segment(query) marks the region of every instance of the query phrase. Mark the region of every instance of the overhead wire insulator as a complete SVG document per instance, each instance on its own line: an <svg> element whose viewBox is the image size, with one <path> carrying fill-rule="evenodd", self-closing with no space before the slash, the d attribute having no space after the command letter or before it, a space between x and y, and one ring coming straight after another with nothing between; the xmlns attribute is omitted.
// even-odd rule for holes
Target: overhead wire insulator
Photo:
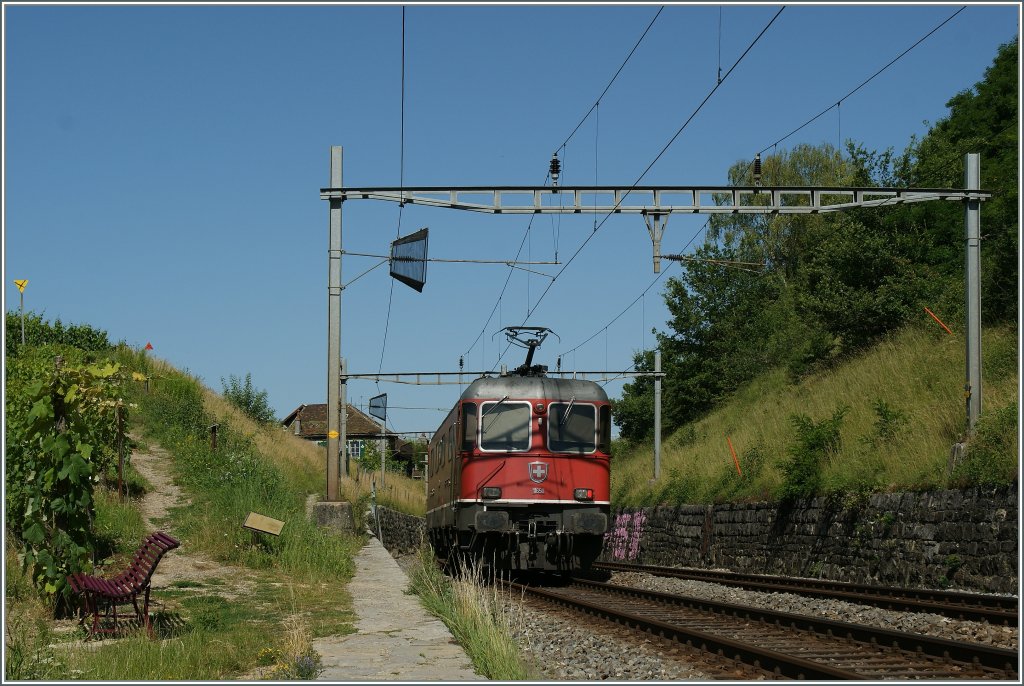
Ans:
<svg viewBox="0 0 1024 686"><path fill-rule="evenodd" d="M753 164L753 168L754 182L755 186L760 187L761 185L761 177L762 171L760 153L756 153Z"/></svg>
<svg viewBox="0 0 1024 686"><path fill-rule="evenodd" d="M551 159L549 169L549 173L552 180L552 185L557 187L561 169L560 162L556 152Z"/></svg>

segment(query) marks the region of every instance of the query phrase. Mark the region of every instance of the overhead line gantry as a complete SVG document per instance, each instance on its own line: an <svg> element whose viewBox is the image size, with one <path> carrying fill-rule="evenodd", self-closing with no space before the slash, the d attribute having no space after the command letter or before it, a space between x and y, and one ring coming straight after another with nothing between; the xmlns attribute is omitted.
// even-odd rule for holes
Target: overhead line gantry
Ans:
<svg viewBox="0 0 1024 686"><path fill-rule="evenodd" d="M660 272L660 247L665 226L671 214L715 214L719 215L756 214L782 215L831 213L856 208L867 208L939 200L957 201L984 200L991 195L979 190L928 188L780 186L488 186L422 187L334 187L321 189L321 200L373 200L493 214L639 214L644 217L653 246L654 272Z"/></svg>
<svg viewBox="0 0 1024 686"><path fill-rule="evenodd" d="M939 200L962 202L965 208L966 280L967 319L966 326L966 380L964 390L969 432L973 430L981 411L980 286L980 203L992 195L980 189L980 155L971 152L964 157L964 185L963 189L866 187L698 186L451 186L345 187L342 182L342 146L331 146L330 186L320 189L320 198L329 201L328 368L328 501L338 501L338 472L345 467L338 447L345 442L344 396L340 394L347 376L342 370L340 335L342 230L342 203L349 200L374 200L494 214L642 214L653 244L654 272L660 272L660 244L668 218L673 214L761 215L795 215L822 214L857 208L881 207Z"/></svg>

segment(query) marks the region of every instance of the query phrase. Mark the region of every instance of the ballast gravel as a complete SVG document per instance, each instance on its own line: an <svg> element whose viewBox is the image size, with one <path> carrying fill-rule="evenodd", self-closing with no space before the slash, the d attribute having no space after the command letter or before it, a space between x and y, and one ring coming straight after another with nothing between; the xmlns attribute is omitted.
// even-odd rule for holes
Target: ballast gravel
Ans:
<svg viewBox="0 0 1024 686"><path fill-rule="evenodd" d="M809 597L790 593L753 591L701 581L675 579L634 572L614 573L610 582L650 590L696 597L702 599L733 603L822 618L953 640L974 642L1003 648L1018 649L1018 628L993 625L986 622L959 620L935 614L888 610L839 600Z"/></svg>
<svg viewBox="0 0 1024 686"><path fill-rule="evenodd" d="M664 658L662 646L641 636L634 642L623 641L608 624L596 619L567 616L561 612L516 602L512 614L518 619L513 624L514 635L523 652L536 668L539 678L555 680L703 680L711 677L678 658ZM1019 636L1017 627L994 626L984 622L958 620L934 614L893 611L836 600L813 598L787 593L765 593L705 582L658 577L647 573L613 573L610 582L661 592L745 605L950 639L975 642L1017 650Z"/></svg>
<svg viewBox="0 0 1024 686"><path fill-rule="evenodd" d="M530 679L555 681L575 680L653 681L706 680L713 678L683 656L671 656L661 642L639 634L629 640L624 639L621 629L604 621L533 603L516 598L504 601L512 632L531 670ZM612 573L610 582L662 592L752 606L846 622L856 623L959 641L969 641L1017 650L1019 641L1018 628L991 625L985 622L963 621L929 613L917 613L888 610L836 600L807 597L789 593L766 593L706 582L668 578L633 572Z"/></svg>
<svg viewBox="0 0 1024 686"><path fill-rule="evenodd" d="M656 681L707 680L712 677L681 660L666 656L663 645L639 634L633 640L626 640L607 622L559 610L513 601L507 607L513 634L529 667L531 679L559 681L570 680Z"/></svg>

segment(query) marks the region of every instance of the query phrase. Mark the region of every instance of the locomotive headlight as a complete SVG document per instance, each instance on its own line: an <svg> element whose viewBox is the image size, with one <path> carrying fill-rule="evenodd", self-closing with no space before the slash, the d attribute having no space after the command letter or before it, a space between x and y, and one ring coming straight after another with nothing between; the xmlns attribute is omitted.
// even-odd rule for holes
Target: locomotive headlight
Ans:
<svg viewBox="0 0 1024 686"><path fill-rule="evenodd" d="M593 489L589 488L576 488L574 491L574 496L576 500L581 501L592 501L594 498L594 493Z"/></svg>
<svg viewBox="0 0 1024 686"><path fill-rule="evenodd" d="M500 498L501 494L501 489L497 487L484 487L482 490L482 495L484 499L495 499Z"/></svg>

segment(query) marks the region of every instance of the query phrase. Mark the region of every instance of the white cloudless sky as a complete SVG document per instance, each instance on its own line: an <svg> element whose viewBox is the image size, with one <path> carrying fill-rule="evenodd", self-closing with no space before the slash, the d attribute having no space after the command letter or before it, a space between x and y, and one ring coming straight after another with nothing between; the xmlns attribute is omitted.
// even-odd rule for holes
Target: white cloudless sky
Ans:
<svg viewBox="0 0 1024 686"><path fill-rule="evenodd" d="M404 175L402 171L402 8L396 5L238 6L4 5L4 298L7 311L19 306L13 279L28 279L25 307L51 319L94 325L137 347L152 342L154 353L221 390L221 377L251 375L281 417L300 404L326 402L328 204L318 194L329 182L329 146L344 145L344 186L455 186L542 185L550 159L595 102L661 5L407 6L405 16ZM641 217L622 214L609 219L537 304L551 278L516 270L495 310L510 268L500 265L430 263L423 293L391 281L383 266L348 286L342 298L342 351L351 372L456 371L461 354L471 371L521 363L522 350L505 350L501 327L525 323L554 329L535 361L572 370L624 369L666 324L661 283L609 325L652 281L651 244ZM828 5L789 5L647 175L643 184L725 185L729 166L770 145L842 97L964 5ZM782 5L703 5L667 4L624 70L563 151L563 184L631 186L693 111ZM779 145L855 140L870 149L902 148L947 113L945 102L981 79L1000 45L1019 36L1020 9L1009 4L972 5L830 113ZM343 204L343 245L348 251L383 254L395 238L429 226L431 258L511 260L527 235L520 260L565 262L594 229L593 215L535 216L501 216L410 206L356 199ZM348 400L358 406L381 391L389 394L391 430L431 431L457 397L458 388L351 382ZM661 250L677 253L698 233L704 217L672 217ZM344 257L344 283L375 264L370 258ZM529 267L554 275L559 266ZM679 267L663 262L668 277Z"/></svg>

